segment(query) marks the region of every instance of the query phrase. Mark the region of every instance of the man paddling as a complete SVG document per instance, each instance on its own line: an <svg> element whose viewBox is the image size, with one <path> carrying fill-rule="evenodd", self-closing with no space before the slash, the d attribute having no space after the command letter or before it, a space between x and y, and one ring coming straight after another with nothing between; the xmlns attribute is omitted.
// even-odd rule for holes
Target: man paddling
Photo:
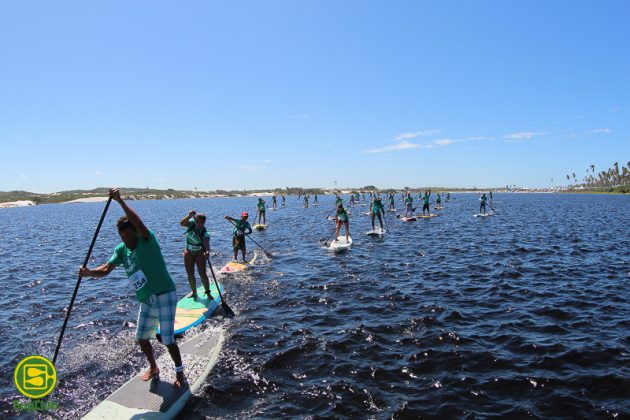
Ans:
<svg viewBox="0 0 630 420"><path fill-rule="evenodd" d="M259 198L257 203L258 217L258 223L261 224L265 224L266 222L266 216L265 214L266 206L265 202L263 198Z"/></svg>
<svg viewBox="0 0 630 420"><path fill-rule="evenodd" d="M441 196L439 192L438 192L436 196L436 206L437 208L441 208Z"/></svg>
<svg viewBox="0 0 630 420"><path fill-rule="evenodd" d="M186 236L186 246L183 254L185 267L190 287L192 291L191 296L193 299L197 299L197 289L194 269L196 264L205 291L206 297L212 299L209 287L209 281L206 270L206 261L209 256L209 251L210 247L209 240L209 234L205 226L206 216L202 213L198 213L192 209L180 222L180 226L187 227Z"/></svg>
<svg viewBox="0 0 630 420"><path fill-rule="evenodd" d="M80 268L80 275L98 278L103 278L119 265L123 265L140 304L136 332L138 342L151 367L140 377L144 381L159 379L159 371L150 339L155 338L156 328L160 327L162 342L167 348L175 365L176 379L172 386L180 389L185 383L184 371L179 348L174 339L174 324L177 300L176 287L166 267L159 243L153 231L147 228L139 217L123 200L118 189L110 189L109 194L110 198L119 203L126 215L119 219L117 224L118 232L123 242L118 245L109 261L92 270L85 267Z"/></svg>
<svg viewBox="0 0 630 420"><path fill-rule="evenodd" d="M371 206L371 212L372 230L375 231L375 217L378 216L379 221L382 232L383 230L383 223L381 213L384 218L385 211L384 206L382 200L380 196L376 196Z"/></svg>
<svg viewBox="0 0 630 420"><path fill-rule="evenodd" d="M348 242L349 234L349 219L347 211L344 209L343 204L340 204L337 209L336 216L336 223L335 240L336 242L340 231L341 226L345 224L346 232L346 242Z"/></svg>
<svg viewBox="0 0 630 420"><path fill-rule="evenodd" d="M277 199L275 193L272 197L272 209L277 209Z"/></svg>
<svg viewBox="0 0 630 420"><path fill-rule="evenodd" d="M238 250L240 249L242 252L243 263L245 263L246 253L246 245L245 234L252 234L252 229L248 221L248 213L244 211L241 215L241 219L236 219L226 215L224 219L231 221L234 225L233 236L233 240L234 262L238 262Z"/></svg>
<svg viewBox="0 0 630 420"><path fill-rule="evenodd" d="M405 200L404 199L405 205L405 217L412 217L413 215L413 198L411 195L411 193L407 193L407 196Z"/></svg>
<svg viewBox="0 0 630 420"><path fill-rule="evenodd" d="M389 195L389 209L391 210L395 210L395 200L394 195L395 194L391 193Z"/></svg>
<svg viewBox="0 0 630 420"><path fill-rule="evenodd" d="M480 198L480 208L479 213L484 215L487 213L486 210L486 199L487 201L486 195L484 192Z"/></svg>
<svg viewBox="0 0 630 420"><path fill-rule="evenodd" d="M431 191L430 188L427 192L425 189L425 193L422 197L423 204L422 213L424 215L426 209L427 215L430 215L430 199Z"/></svg>

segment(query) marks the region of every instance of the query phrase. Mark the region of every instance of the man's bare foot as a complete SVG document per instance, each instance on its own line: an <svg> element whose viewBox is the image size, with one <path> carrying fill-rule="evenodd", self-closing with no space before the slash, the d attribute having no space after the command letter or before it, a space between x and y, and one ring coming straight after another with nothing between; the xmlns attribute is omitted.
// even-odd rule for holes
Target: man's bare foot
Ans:
<svg viewBox="0 0 630 420"><path fill-rule="evenodd" d="M186 382L185 377L183 372L177 372L176 375L176 379L173 385L176 388L182 388Z"/></svg>
<svg viewBox="0 0 630 420"><path fill-rule="evenodd" d="M157 376L158 378L160 372L159 368L155 367L157 368L153 369L150 367L141 377L142 380L144 381L148 381L152 379Z"/></svg>

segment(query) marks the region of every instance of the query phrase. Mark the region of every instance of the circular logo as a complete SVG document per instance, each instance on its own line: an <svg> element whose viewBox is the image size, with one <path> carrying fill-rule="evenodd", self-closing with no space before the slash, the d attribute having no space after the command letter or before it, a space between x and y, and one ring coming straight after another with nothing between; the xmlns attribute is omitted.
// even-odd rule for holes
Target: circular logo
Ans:
<svg viewBox="0 0 630 420"><path fill-rule="evenodd" d="M50 394L56 385L57 375L55 367L50 360L43 356L36 355L27 357L19 362L14 372L14 382L18 391L26 397L33 399L40 399Z"/></svg>

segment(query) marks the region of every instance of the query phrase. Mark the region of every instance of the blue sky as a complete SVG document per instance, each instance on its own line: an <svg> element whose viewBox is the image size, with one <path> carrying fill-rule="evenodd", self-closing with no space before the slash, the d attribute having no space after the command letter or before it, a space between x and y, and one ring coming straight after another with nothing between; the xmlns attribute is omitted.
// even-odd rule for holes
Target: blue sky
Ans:
<svg viewBox="0 0 630 420"><path fill-rule="evenodd" d="M566 183L567 172L582 176L590 163L601 169L630 160L630 1L518 1L232 1L228 2L90 1L59 2L3 0L0 5L0 190L23 189L36 192L116 186L212 190L295 186L316 187L375 185L379 187L428 186L546 186Z"/></svg>

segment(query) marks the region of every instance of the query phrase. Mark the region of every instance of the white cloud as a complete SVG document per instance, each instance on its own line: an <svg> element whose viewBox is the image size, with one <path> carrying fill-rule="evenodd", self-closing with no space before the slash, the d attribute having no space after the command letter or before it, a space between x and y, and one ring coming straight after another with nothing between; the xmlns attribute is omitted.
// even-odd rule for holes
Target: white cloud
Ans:
<svg viewBox="0 0 630 420"><path fill-rule="evenodd" d="M440 139L442 140L437 140L433 142L433 143L437 145L444 146L451 144L455 142L455 140L449 139Z"/></svg>
<svg viewBox="0 0 630 420"><path fill-rule="evenodd" d="M410 149L421 148L422 146L418 144L407 142L409 141L402 141L397 144L380 148L365 150L364 153L380 153L401 150L405 150Z"/></svg>
<svg viewBox="0 0 630 420"><path fill-rule="evenodd" d="M19 178L24 179L28 178L27 177L27 175L23 174L22 173L19 177Z"/></svg>
<svg viewBox="0 0 630 420"><path fill-rule="evenodd" d="M524 131L520 131L522 132L517 132L513 133L503 136L504 139L509 140L527 140L533 138L533 137L542 136L549 134L549 132L542 132Z"/></svg>
<svg viewBox="0 0 630 420"><path fill-rule="evenodd" d="M611 133L611 130L608 128L600 128L589 131L589 133L594 134L607 134Z"/></svg>
<svg viewBox="0 0 630 420"><path fill-rule="evenodd" d="M101 171L94 171L93 173L92 171L92 176L99 176L103 174Z"/></svg>
<svg viewBox="0 0 630 420"><path fill-rule="evenodd" d="M261 161L252 161L251 160L249 164L242 164L236 165L234 166L244 172L255 172L261 170L267 169L269 167L266 165L272 162L272 160L268 159Z"/></svg>
<svg viewBox="0 0 630 420"><path fill-rule="evenodd" d="M427 136L439 134L441 133L441 130L437 129L431 129L429 130L413 132L409 132L398 134L393 140L393 141L397 141L406 140L414 138L421 136Z"/></svg>
<svg viewBox="0 0 630 420"><path fill-rule="evenodd" d="M317 115L307 113L303 113L299 114L293 115L289 118L298 120L309 119L313 118Z"/></svg>

